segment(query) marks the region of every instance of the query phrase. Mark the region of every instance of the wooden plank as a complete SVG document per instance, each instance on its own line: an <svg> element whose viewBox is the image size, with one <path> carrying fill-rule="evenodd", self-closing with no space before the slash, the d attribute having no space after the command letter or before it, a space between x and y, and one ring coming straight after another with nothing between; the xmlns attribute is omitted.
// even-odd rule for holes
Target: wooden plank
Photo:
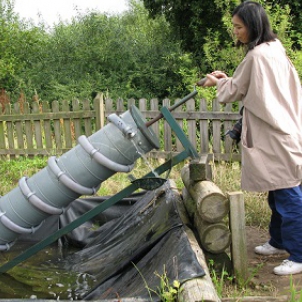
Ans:
<svg viewBox="0 0 302 302"><path fill-rule="evenodd" d="M135 99L132 98L128 100L127 105L127 110L129 110L132 105L136 106L136 102Z"/></svg>
<svg viewBox="0 0 302 302"><path fill-rule="evenodd" d="M88 137L92 135L92 128L91 121L90 117L88 120L88 118L84 118L84 128L85 130L84 135L86 135ZM83 110L86 111L90 111L90 104L89 100L84 100L83 103Z"/></svg>
<svg viewBox="0 0 302 302"><path fill-rule="evenodd" d="M173 117L176 119L199 120L197 119L206 120L225 120L234 121L239 119L240 117L239 113L233 113L235 112L230 113L221 111L219 112L214 112L210 111L204 112L195 111L193 112L177 111L173 110ZM146 114L146 117L151 118L155 118L158 114L158 112L154 112L149 110L141 113ZM116 113L116 110L111 107L108 106L108 110L106 110L106 116L107 116L112 113Z"/></svg>
<svg viewBox="0 0 302 302"><path fill-rule="evenodd" d="M208 153L209 151L209 126L207 118L205 121L200 115L199 119L200 129L199 128L200 134L200 152L203 153ZM207 103L205 99L201 99L200 102L200 108L201 112L206 112L207 110Z"/></svg>
<svg viewBox="0 0 302 302"><path fill-rule="evenodd" d="M64 118L63 120L62 118L64 133L64 137L65 147L67 148L71 148L73 147L73 143L71 129L71 122L69 118ZM70 110L69 107L69 103L67 100L63 100L65 101L62 101L62 109L63 111L67 111Z"/></svg>
<svg viewBox="0 0 302 302"><path fill-rule="evenodd" d="M79 118L75 118L72 120L74 132L74 138L76 141L78 137L81 136L82 133L81 128L81 119ZM72 102L72 110L75 111L80 111L80 103L78 99L74 99Z"/></svg>
<svg viewBox="0 0 302 302"><path fill-rule="evenodd" d="M139 110L142 114L143 118L146 119L146 114L144 114L141 112L146 112L147 110L147 100L143 98L141 99L139 99L139 104L138 108Z"/></svg>
<svg viewBox="0 0 302 302"><path fill-rule="evenodd" d="M35 143L38 149L40 148L41 149L43 148L42 133L41 120L35 120L34 123L34 135ZM40 104L37 102L33 102L32 105L32 112L37 113L41 112L40 111Z"/></svg>
<svg viewBox="0 0 302 302"><path fill-rule="evenodd" d="M246 281L248 277L247 256L247 246L245 228L245 219L244 198L242 192L229 192L228 196L230 203L229 223L232 236L231 258L236 279L237 282L242 284Z"/></svg>
<svg viewBox="0 0 302 302"><path fill-rule="evenodd" d="M196 121L195 119L193 120L189 120L187 121L188 127L187 133L188 137L189 140L195 149L197 149L196 136L197 138L196 129ZM187 113L194 112L195 110L195 100L193 99L191 99L186 102L186 111Z"/></svg>
<svg viewBox="0 0 302 302"><path fill-rule="evenodd" d="M222 302L263 302L287 302L292 301L290 296L284 295L280 296L273 296L275 297L269 296L250 296L231 298L222 298Z"/></svg>
<svg viewBox="0 0 302 302"><path fill-rule="evenodd" d="M184 150L184 148L179 139L176 136L176 149L178 152L182 152L180 151ZM173 117L175 116L174 114L177 112L182 112L184 110L183 107L184 106L180 106L174 109L176 110L173 111ZM184 124L183 119L175 119L178 124L179 125L182 130L184 126ZM180 99L176 99L175 101L176 103L180 101Z"/></svg>
<svg viewBox="0 0 302 302"><path fill-rule="evenodd" d="M6 124L7 134L8 144L8 148L14 150L15 148L14 133L14 129L13 124L11 121L7 121ZM6 104L5 109L5 113L11 114L12 113L12 109L11 104ZM15 157L14 153L9 153L11 159L14 159Z"/></svg>
<svg viewBox="0 0 302 302"><path fill-rule="evenodd" d="M123 113L124 112L125 112L124 100L120 98L116 101L116 114L119 115Z"/></svg>
<svg viewBox="0 0 302 302"><path fill-rule="evenodd" d="M57 154L57 150L62 149L61 132L61 124L60 119L55 119L53 120L54 128L54 134L55 146L56 152ZM53 101L52 104L52 111L55 112L59 112L59 102L57 101Z"/></svg>
<svg viewBox="0 0 302 302"><path fill-rule="evenodd" d="M146 118L146 113L142 113L147 111L147 100L145 98L141 98L140 100L139 98L139 104L138 108L142 115L145 120Z"/></svg>
<svg viewBox="0 0 302 302"><path fill-rule="evenodd" d="M109 98L105 98L105 115L106 117L112 113L114 113L115 112L113 100ZM105 123L107 122L106 120Z"/></svg>
<svg viewBox="0 0 302 302"><path fill-rule="evenodd" d="M6 147L5 130L5 122L1 121L0 122L0 149L5 149ZM5 156L1 156L0 160L5 160Z"/></svg>
<svg viewBox="0 0 302 302"><path fill-rule="evenodd" d="M17 114L0 115L0 120L3 121L11 121L13 122L17 120L21 121L32 120L30 121L43 120L49 120L65 118L67 117L71 119L76 118L94 118L95 116L95 111L93 110L85 111L81 110L80 112L66 111L61 111L57 113L49 112L44 114L43 112L39 112L39 111L36 113L32 112L29 114L21 114L15 115ZM35 101L31 104L36 103Z"/></svg>
<svg viewBox="0 0 302 302"><path fill-rule="evenodd" d="M213 153L220 153L221 151L221 121L219 120L213 120L212 125L213 123ZM220 106L219 102L215 99L213 102L213 109L211 109L215 112L219 112L220 110Z"/></svg>
<svg viewBox="0 0 302 302"><path fill-rule="evenodd" d="M94 103L94 108L96 112L96 131L104 127L105 123L105 108L103 96L103 93L98 93L94 100L93 105Z"/></svg>
<svg viewBox="0 0 302 302"><path fill-rule="evenodd" d="M171 128L168 123L164 120L164 132L163 136L164 144L164 150L167 151L172 151L172 133ZM170 106L170 100L168 99L164 99L163 102L163 106L166 106L168 109Z"/></svg>
<svg viewBox="0 0 302 302"><path fill-rule="evenodd" d="M44 120L43 123L44 133L44 137L46 148L51 149L52 149L53 145L52 140L52 133L50 120ZM48 102L44 101L42 103L42 109L43 113L47 113L50 112L50 107Z"/></svg>
<svg viewBox="0 0 302 302"><path fill-rule="evenodd" d="M229 135L225 135L227 131L232 129L233 128L233 124L232 121L226 120L225 119L223 123L224 137L223 136L224 147L225 153L232 153L233 147L233 140ZM232 112L232 103L229 103L225 105L224 110L226 112Z"/></svg>
<svg viewBox="0 0 302 302"><path fill-rule="evenodd" d="M158 105L158 99L151 99L150 104L150 110L158 113L159 112ZM154 124L150 126L153 130L153 132L156 134L154 135L160 139L160 134L159 123L157 122L155 123Z"/></svg>
<svg viewBox="0 0 302 302"><path fill-rule="evenodd" d="M23 129L23 125L21 121L16 120L15 123L15 127L17 143L17 148L20 149L24 149ZM14 114L21 115L20 104L18 102L14 104Z"/></svg>
<svg viewBox="0 0 302 302"><path fill-rule="evenodd" d="M53 148L51 149L47 149L44 147L41 149L36 148L32 149L19 149L13 148L15 149L10 149L0 150L0 155L8 155L12 158L14 158L17 156L22 156L26 155L37 156L39 155L48 156L54 153L58 154L62 154L69 151L71 149L67 148L58 149L54 150Z"/></svg>
<svg viewBox="0 0 302 302"><path fill-rule="evenodd" d="M33 149L33 126L32 121L28 120L24 121L25 125L24 124L25 131L25 135L26 149ZM24 114L30 114L30 110L29 103L25 102L24 105Z"/></svg>

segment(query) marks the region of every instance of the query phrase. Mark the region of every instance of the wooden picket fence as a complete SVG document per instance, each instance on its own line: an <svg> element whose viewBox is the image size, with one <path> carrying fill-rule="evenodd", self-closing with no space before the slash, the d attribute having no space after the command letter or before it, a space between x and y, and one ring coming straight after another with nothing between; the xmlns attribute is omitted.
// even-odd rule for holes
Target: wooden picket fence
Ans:
<svg viewBox="0 0 302 302"><path fill-rule="evenodd" d="M31 157L39 155L47 156L52 155L61 155L74 147L77 143L77 137L84 134L88 137L106 124L106 117L112 113L120 114L129 109L131 105L137 106L144 118L149 120L159 115L161 106L170 107L179 100L172 101L165 98L161 103L156 99L147 100L143 99L137 100L131 99L127 101L120 99L116 100L104 99L102 94L98 94L91 105L90 100L78 101L80 100L66 101L41 102L37 100L32 102L20 101L13 104L9 103L3 104L0 119L0 158L14 158L18 156L27 156ZM206 100L194 98L189 100L183 105L173 110L172 114L187 136L190 142L200 154L212 154L216 160L240 160L240 150L234 143L232 139L223 135L240 117L239 113L232 110L232 103L222 106L215 101L210 105ZM161 149L150 152L150 156L159 158L180 152L183 147L165 120L161 119L151 126L161 142Z"/></svg>

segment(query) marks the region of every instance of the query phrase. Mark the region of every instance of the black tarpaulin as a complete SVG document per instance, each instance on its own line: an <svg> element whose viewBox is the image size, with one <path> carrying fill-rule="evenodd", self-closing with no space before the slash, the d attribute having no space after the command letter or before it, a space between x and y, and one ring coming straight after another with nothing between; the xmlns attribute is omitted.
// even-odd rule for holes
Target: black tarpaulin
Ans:
<svg viewBox="0 0 302 302"><path fill-rule="evenodd" d="M183 282L189 279L204 276L204 270L200 265L190 244L178 211L177 203L182 202L181 197L168 180L165 185L153 191L145 191L133 194L107 209L60 239L59 244L59 257L52 256L50 260L40 262L38 258L46 259L50 256L51 250L39 253L40 257L31 257L30 262L20 266L21 272L15 272L15 279L25 270L32 273L36 276L43 275L46 279L40 284L39 279L29 280L34 294L38 298L48 298L52 295L59 299L88 300L115 301L115 299L139 299L156 302L160 300L155 292L160 288L161 278L165 275L171 284L175 280ZM40 229L34 234L21 236L19 241L28 246L49 236L106 200L111 196L97 197L81 198L72 202L62 215L48 217ZM50 278L47 274L48 268L58 276L59 283L69 282L75 278L68 278L68 273L72 276L80 276L82 281L78 284L63 285L53 294L56 283L48 285ZM25 294L23 290L11 297L31 297L30 286Z"/></svg>
<svg viewBox="0 0 302 302"><path fill-rule="evenodd" d="M153 301L160 301L154 292L160 287L161 277L165 274L170 282L177 280L183 282L189 279L204 276L204 271L197 259L190 245L177 209L177 202L180 202L180 195L167 184L161 188L133 196L136 202L125 200L100 214L93 222L89 222L76 229L63 239L65 243L80 245L85 243L84 247L79 251L61 261L64 269L93 275L97 281L95 286L81 298L86 300L140 297L149 299L151 294ZM60 225L64 226L99 202L106 202L105 198L101 200L97 198L80 199L72 203L68 210L60 218Z"/></svg>

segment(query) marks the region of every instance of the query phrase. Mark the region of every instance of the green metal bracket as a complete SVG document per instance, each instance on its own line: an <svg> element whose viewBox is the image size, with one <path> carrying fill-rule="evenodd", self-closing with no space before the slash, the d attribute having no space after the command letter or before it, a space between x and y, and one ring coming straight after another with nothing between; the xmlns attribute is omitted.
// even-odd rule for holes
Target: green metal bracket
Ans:
<svg viewBox="0 0 302 302"><path fill-rule="evenodd" d="M195 159L199 158L199 156L196 150L191 143L187 138L185 134L179 125L171 114L168 108L167 107L163 107L161 110L162 113L166 121L167 121L171 128L175 133L178 138L182 144L184 148L188 153L188 157Z"/></svg>
<svg viewBox="0 0 302 302"><path fill-rule="evenodd" d="M132 193L139 188L134 184L132 184L127 187L118 193L104 201L102 203L73 221L68 225L60 229L45 239L34 245L16 257L0 267L0 274L5 273L17 265L26 260L43 249L56 241L60 238L86 222L115 204L124 198L128 197ZM171 114L169 110L164 106L161 111L164 117L181 142L184 148L184 150L167 161L155 169L153 170L158 176L169 170L174 166L183 161L189 157L193 158L197 158L198 154L192 145L188 140L184 133ZM144 178L150 177L154 175L153 172L150 172L143 177Z"/></svg>

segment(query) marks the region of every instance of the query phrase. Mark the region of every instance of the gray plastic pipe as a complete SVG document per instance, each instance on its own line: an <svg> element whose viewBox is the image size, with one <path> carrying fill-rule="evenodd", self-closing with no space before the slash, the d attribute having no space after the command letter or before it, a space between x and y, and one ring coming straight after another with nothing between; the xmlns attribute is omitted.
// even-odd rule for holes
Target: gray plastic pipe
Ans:
<svg viewBox="0 0 302 302"><path fill-rule="evenodd" d="M111 115L106 126L89 137L83 136L78 137L78 144L59 158L53 156L48 159L47 166L31 177L22 177L19 181L19 185L0 199L0 251L9 250L20 235L34 233L49 215L61 215L69 203L83 195L95 195L103 182L117 172L130 172L133 168L137 159L155 148L159 149L159 141L150 127L146 127L142 116L136 107L132 106L129 110L119 116Z"/></svg>

